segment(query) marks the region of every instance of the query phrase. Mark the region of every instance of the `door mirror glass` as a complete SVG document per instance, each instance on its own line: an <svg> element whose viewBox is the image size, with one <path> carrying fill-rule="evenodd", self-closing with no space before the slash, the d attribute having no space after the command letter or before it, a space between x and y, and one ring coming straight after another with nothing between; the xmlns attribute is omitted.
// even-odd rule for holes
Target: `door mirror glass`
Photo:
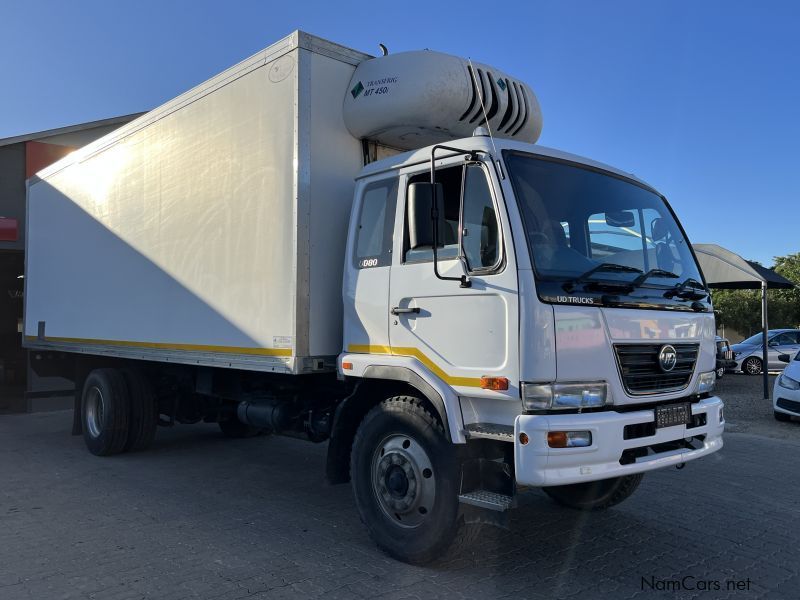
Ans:
<svg viewBox="0 0 800 600"><path fill-rule="evenodd" d="M434 230L432 209L434 205L434 198L441 198L443 194L442 184L436 184L417 182L409 185L408 192L408 216L409 244L411 250L423 247L432 247L434 243Z"/></svg>

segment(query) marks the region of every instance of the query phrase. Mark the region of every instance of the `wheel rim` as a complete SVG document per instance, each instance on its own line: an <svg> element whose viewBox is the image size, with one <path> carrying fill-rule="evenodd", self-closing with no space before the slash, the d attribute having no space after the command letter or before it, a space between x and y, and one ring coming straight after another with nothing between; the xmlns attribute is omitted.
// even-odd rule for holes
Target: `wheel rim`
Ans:
<svg viewBox="0 0 800 600"><path fill-rule="evenodd" d="M92 438L96 438L100 436L103 428L104 406L104 399L101 391L96 387L92 387L88 392L85 405L85 418L87 429Z"/></svg>
<svg viewBox="0 0 800 600"><path fill-rule="evenodd" d="M430 458L425 450L412 436L394 434L385 438L378 446L373 456L371 468L373 491L382 510L389 519L400 526L408 528L419 527L431 513L435 502L436 490L435 473Z"/></svg>
<svg viewBox="0 0 800 600"><path fill-rule="evenodd" d="M746 368L749 374L758 374L760 371L760 365L758 361L753 359L749 359L746 363Z"/></svg>

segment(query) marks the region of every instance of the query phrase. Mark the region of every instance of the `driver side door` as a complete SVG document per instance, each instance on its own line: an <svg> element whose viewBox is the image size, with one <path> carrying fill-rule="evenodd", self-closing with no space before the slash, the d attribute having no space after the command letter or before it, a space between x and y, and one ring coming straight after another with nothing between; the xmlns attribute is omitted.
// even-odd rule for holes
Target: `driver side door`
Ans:
<svg viewBox="0 0 800 600"><path fill-rule="evenodd" d="M465 163L461 158L437 170L437 182L443 184L444 204L441 210L443 237L437 252L439 271L444 276L459 277L465 273L458 255L464 256L472 286L465 289L456 281L438 279L434 274L432 248L409 249L408 236L407 190L410 183L429 178L429 171L409 171L401 185L404 191L398 204L395 244L403 250L395 253L391 273L389 306L391 311L389 329L392 354L413 357L433 374L454 388L459 395L518 398L519 369L517 356L518 304L516 268L510 248L510 235L493 169L483 163ZM509 382L508 390L494 391L481 388L481 377L506 377Z"/></svg>

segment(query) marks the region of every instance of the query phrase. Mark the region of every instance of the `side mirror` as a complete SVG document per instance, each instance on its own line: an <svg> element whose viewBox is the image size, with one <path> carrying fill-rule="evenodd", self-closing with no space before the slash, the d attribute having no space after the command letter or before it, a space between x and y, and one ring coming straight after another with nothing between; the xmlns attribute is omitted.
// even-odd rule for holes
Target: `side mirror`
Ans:
<svg viewBox="0 0 800 600"><path fill-rule="evenodd" d="M778 360L785 363L789 363L791 359L790 355L786 354L779 354L778 356Z"/></svg>
<svg viewBox="0 0 800 600"><path fill-rule="evenodd" d="M629 211L617 211L615 212L607 212L605 216L605 220L608 225L616 227L631 227L635 226L635 218L633 212Z"/></svg>
<svg viewBox="0 0 800 600"><path fill-rule="evenodd" d="M423 182L411 183L408 189L408 220L410 249L415 249L421 247L432 247L434 243L434 228L432 210L435 199L443 198L443 187L441 183L434 184Z"/></svg>

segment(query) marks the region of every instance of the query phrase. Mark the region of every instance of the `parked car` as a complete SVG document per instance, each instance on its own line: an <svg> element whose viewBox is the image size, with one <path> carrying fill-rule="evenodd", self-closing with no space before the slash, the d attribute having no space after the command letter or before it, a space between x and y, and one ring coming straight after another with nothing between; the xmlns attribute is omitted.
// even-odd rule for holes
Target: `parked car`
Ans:
<svg viewBox="0 0 800 600"><path fill-rule="evenodd" d="M716 378L718 379L722 378L726 370L730 370L736 367L736 362L733 358L733 351L727 338L716 336L716 346L717 350L716 359Z"/></svg>
<svg viewBox="0 0 800 600"><path fill-rule="evenodd" d="M775 419L779 421L789 421L792 416L800 417L800 353L797 353L775 382L773 392L773 407ZM790 357L787 355L782 355L781 360L788 362Z"/></svg>
<svg viewBox="0 0 800 600"><path fill-rule="evenodd" d="M780 370L784 366L778 357L782 354L787 354L793 359L800 350L800 329L777 329L768 331L768 369ZM763 335L760 333L732 346L736 363L733 371L739 371L751 375L759 375L762 371Z"/></svg>

